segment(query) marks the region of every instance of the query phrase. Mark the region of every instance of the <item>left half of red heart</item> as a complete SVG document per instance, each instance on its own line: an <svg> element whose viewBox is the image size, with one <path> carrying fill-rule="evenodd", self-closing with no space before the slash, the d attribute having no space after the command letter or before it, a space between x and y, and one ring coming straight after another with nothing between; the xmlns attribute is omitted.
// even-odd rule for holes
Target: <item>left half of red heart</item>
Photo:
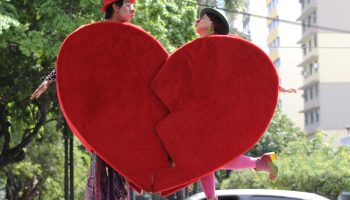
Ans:
<svg viewBox="0 0 350 200"><path fill-rule="evenodd" d="M59 101L68 124L73 132L80 140L86 148L94 152L130 181L136 190L152 191L152 177L154 172L169 167L168 155L155 131L155 125L167 115L167 110L152 91L150 85L154 77L166 61L168 54L158 41L141 29L131 24L108 22L100 22L83 26L75 31L66 38L60 50L57 61L57 88Z"/></svg>

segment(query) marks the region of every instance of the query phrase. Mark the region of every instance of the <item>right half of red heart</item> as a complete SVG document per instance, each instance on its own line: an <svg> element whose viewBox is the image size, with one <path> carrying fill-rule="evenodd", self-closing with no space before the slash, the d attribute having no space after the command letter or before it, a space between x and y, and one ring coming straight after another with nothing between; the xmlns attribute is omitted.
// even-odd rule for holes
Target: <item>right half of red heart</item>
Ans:
<svg viewBox="0 0 350 200"><path fill-rule="evenodd" d="M172 158L175 164L173 168L157 172L154 177L153 188L154 192L161 191L166 195L166 190L174 191L180 186L191 182L215 170L249 149L260 139L267 127L273 115L278 99L278 88L279 82L277 73L268 56L260 49L251 43L241 38L229 36L210 36L197 39L185 45L172 54L153 81L152 88L170 111L170 114L157 125L157 131L167 151Z"/></svg>

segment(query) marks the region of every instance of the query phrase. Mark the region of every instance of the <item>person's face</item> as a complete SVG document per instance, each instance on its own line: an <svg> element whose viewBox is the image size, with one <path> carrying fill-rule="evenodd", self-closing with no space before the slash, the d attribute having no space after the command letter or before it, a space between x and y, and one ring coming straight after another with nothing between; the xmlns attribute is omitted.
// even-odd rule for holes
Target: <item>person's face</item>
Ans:
<svg viewBox="0 0 350 200"><path fill-rule="evenodd" d="M117 15L121 23L122 22L130 22L130 21L133 17L135 13L135 10L134 10L130 1L131 0L124 0L123 4L120 8L113 4L115 13Z"/></svg>
<svg viewBox="0 0 350 200"><path fill-rule="evenodd" d="M196 26L195 24L196 30L196 32L201 36L209 35L210 34L209 31L210 28L213 28L213 23L207 15L205 13L201 19L197 19L196 22Z"/></svg>

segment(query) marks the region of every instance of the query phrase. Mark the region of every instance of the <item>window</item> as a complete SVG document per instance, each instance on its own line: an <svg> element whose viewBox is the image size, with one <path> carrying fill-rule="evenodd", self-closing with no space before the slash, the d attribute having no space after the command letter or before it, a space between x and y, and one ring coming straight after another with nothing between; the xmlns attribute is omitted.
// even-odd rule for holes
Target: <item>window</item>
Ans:
<svg viewBox="0 0 350 200"><path fill-rule="evenodd" d="M309 71L308 75L312 75L313 73L313 64L310 64L309 66L309 70L307 71Z"/></svg>
<svg viewBox="0 0 350 200"><path fill-rule="evenodd" d="M307 23L307 27L311 27L311 25L312 17L310 16L309 15Z"/></svg>
<svg viewBox="0 0 350 200"><path fill-rule="evenodd" d="M280 58L276 59L273 63L276 69L278 69L280 66L281 65Z"/></svg>
<svg viewBox="0 0 350 200"><path fill-rule="evenodd" d="M320 116L320 109L318 109L320 108L316 109L315 114L316 112L316 120L315 118L316 122L319 122Z"/></svg>
<svg viewBox="0 0 350 200"><path fill-rule="evenodd" d="M312 48L312 42L313 41L309 40L308 45L308 51L311 52Z"/></svg>
<svg viewBox="0 0 350 200"><path fill-rule="evenodd" d="M304 89L304 101L307 102L308 100L308 89Z"/></svg>
<svg viewBox="0 0 350 200"><path fill-rule="evenodd" d="M271 54L274 48L273 49L272 44L270 44L269 47L269 53Z"/></svg>
<svg viewBox="0 0 350 200"><path fill-rule="evenodd" d="M308 125L308 113L304 113L304 119L305 125Z"/></svg>
<svg viewBox="0 0 350 200"><path fill-rule="evenodd" d="M301 1L302 9L305 9L310 2L310 0L301 0L300 3Z"/></svg>
<svg viewBox="0 0 350 200"><path fill-rule="evenodd" d="M307 53L306 45L304 44L302 44L303 55L305 56Z"/></svg>
<svg viewBox="0 0 350 200"><path fill-rule="evenodd" d="M304 68L303 67L302 74L304 78L307 78L308 76L308 74L306 69Z"/></svg>
<svg viewBox="0 0 350 200"><path fill-rule="evenodd" d="M316 9L313 13L313 23L316 24L317 20L317 14Z"/></svg>
<svg viewBox="0 0 350 200"><path fill-rule="evenodd" d="M314 111L311 111L310 114L310 124L313 124L314 122Z"/></svg>
<svg viewBox="0 0 350 200"><path fill-rule="evenodd" d="M304 3L306 2L303 0L301 0L302 9L306 8L305 7Z"/></svg>
<svg viewBox="0 0 350 200"><path fill-rule="evenodd" d="M269 32L272 32L277 26L278 28L279 22L279 16L276 17L276 18L272 20L270 24L269 23L268 28Z"/></svg>
<svg viewBox="0 0 350 200"><path fill-rule="evenodd" d="M310 87L309 90L310 95L309 96L311 101L313 98L313 87Z"/></svg>
<svg viewBox="0 0 350 200"><path fill-rule="evenodd" d="M319 66L317 61L314 61L313 66L315 72L319 72L318 71Z"/></svg>
<svg viewBox="0 0 350 200"><path fill-rule="evenodd" d="M315 35L314 38L314 47L316 48L318 46L317 39L317 35Z"/></svg>
<svg viewBox="0 0 350 200"><path fill-rule="evenodd" d="M273 40L269 46L269 52L271 53L275 50L273 49L279 48L280 44L280 38L278 37L274 40Z"/></svg>
<svg viewBox="0 0 350 200"><path fill-rule="evenodd" d="M318 97L319 95L319 86L317 83L315 86L315 97Z"/></svg>
<svg viewBox="0 0 350 200"><path fill-rule="evenodd" d="M271 12L276 5L278 3L274 0L273 0L268 4L267 8L268 6L268 12Z"/></svg>

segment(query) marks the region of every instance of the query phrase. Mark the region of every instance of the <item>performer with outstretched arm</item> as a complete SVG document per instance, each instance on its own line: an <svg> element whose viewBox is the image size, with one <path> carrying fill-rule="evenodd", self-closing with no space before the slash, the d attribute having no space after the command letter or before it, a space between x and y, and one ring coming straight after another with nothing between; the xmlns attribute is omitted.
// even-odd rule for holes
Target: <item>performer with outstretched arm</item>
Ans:
<svg viewBox="0 0 350 200"><path fill-rule="evenodd" d="M278 173L278 167L272 162L276 159L276 155L273 151L269 153L266 153L261 156L257 158L253 158L248 156L242 155L239 156L220 168L221 169L229 170L250 169L254 169L257 171L263 171L268 172L271 180L275 180ZM210 8L205 8L201 11L200 16L201 18L196 21L196 31L200 37L205 37L211 35L227 35L229 32L229 27L228 23L226 19L218 10ZM214 171L208 175L201 178L200 181L202 185L203 190L208 200L216 199L215 190L215 180ZM279 85L279 92L294 93L297 91L294 89L286 89Z"/></svg>
<svg viewBox="0 0 350 200"><path fill-rule="evenodd" d="M100 158L94 153L92 151L89 173L86 186L85 200L103 200L107 199L120 200L126 200L131 198L129 192L130 188L127 180L112 168L109 166ZM135 11L132 7L136 0L103 0L103 5L101 9L102 12L105 13L105 21L118 22L130 22L134 15ZM49 87L51 83L55 82L56 78L56 67L44 80L39 87L35 90L31 96L31 99L36 99L40 97Z"/></svg>

